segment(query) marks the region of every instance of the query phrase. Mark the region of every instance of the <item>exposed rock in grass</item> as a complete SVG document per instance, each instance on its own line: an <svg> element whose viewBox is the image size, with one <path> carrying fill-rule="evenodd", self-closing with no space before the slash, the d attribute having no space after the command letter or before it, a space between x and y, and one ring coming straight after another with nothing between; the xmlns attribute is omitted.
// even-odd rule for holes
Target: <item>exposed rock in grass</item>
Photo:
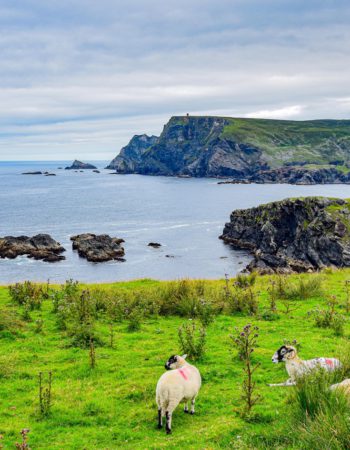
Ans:
<svg viewBox="0 0 350 450"><path fill-rule="evenodd" d="M107 235L97 235L89 233L71 236L73 250L77 250L79 255L80 256L92 262L102 262L114 260L124 261L123 257L125 253L124 249L121 245L125 240Z"/></svg>
<svg viewBox="0 0 350 450"><path fill-rule="evenodd" d="M39 234L32 237L24 236L15 237L11 236L7 236L3 238L0 238L0 257L13 259L21 255L26 255L31 258L48 262L57 262L66 258L61 254L66 250L48 234Z"/></svg>
<svg viewBox="0 0 350 450"><path fill-rule="evenodd" d="M350 202L340 199L310 197L297 199L288 199L259 206L255 208L233 211L230 218L230 222L226 224L220 239L238 249L248 249L254 256L253 261L248 265L247 270L257 270L262 273L284 273L314 271L328 266L343 267L350 267Z"/></svg>

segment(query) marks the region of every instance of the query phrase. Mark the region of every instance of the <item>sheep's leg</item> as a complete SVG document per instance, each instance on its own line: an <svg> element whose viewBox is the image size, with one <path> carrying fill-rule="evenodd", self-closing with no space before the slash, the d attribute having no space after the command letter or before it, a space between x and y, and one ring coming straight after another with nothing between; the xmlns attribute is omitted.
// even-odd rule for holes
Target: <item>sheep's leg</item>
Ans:
<svg viewBox="0 0 350 450"><path fill-rule="evenodd" d="M185 402L184 408L184 412L187 413L189 413L188 404L188 402Z"/></svg>
<svg viewBox="0 0 350 450"><path fill-rule="evenodd" d="M168 411L166 411L166 432L167 434L171 434L171 427L172 417L172 413Z"/></svg>
<svg viewBox="0 0 350 450"><path fill-rule="evenodd" d="M191 403L191 409L190 413L192 416L195 412L195 398L196 397L192 398Z"/></svg>
<svg viewBox="0 0 350 450"><path fill-rule="evenodd" d="M162 420L163 414L162 410L160 407L158 410L158 427L159 429L162 428L163 424Z"/></svg>
<svg viewBox="0 0 350 450"><path fill-rule="evenodd" d="M272 384L268 384L269 387L287 386L292 386L296 385L296 382L291 379L288 379L286 382L282 383Z"/></svg>

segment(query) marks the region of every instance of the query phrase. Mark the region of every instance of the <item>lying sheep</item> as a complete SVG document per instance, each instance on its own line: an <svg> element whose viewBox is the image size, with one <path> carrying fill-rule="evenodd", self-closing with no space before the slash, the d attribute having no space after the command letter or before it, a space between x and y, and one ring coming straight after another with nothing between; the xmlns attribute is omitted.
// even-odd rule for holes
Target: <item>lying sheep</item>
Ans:
<svg viewBox="0 0 350 450"><path fill-rule="evenodd" d="M184 412L188 414L188 401L191 400L191 409L190 413L194 415L195 409L195 400L201 386L201 377L198 369L194 366L186 362L186 355L181 356L175 355L169 358L164 367L170 371L163 374L158 381L156 389L156 400L158 407L158 428L162 428L163 417L166 416L166 430L167 434L171 434L172 413L180 402L185 402Z"/></svg>
<svg viewBox="0 0 350 450"><path fill-rule="evenodd" d="M334 384L329 388L332 390L340 390L346 395L344 396L348 397L350 401L350 379L346 379L341 382L336 384Z"/></svg>
<svg viewBox="0 0 350 450"><path fill-rule="evenodd" d="M285 362L287 372L290 378L286 382L277 384L269 384L269 386L290 386L296 384L296 379L312 370L319 368L322 368L327 371L333 371L342 366L339 360L335 358L316 358L309 360L302 360L297 356L297 351L294 347L282 345L275 353L272 358L272 362L275 363Z"/></svg>

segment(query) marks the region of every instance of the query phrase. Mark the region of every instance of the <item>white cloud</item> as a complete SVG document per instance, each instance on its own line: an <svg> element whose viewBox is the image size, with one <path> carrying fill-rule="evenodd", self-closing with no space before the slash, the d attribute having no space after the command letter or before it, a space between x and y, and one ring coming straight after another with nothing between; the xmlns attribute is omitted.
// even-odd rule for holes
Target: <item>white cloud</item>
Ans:
<svg viewBox="0 0 350 450"><path fill-rule="evenodd" d="M272 110L263 110L250 113L246 114L245 117L254 118L278 119L284 119L297 118L302 112L304 108L300 105L294 105L292 106L288 106L283 108Z"/></svg>
<svg viewBox="0 0 350 450"><path fill-rule="evenodd" d="M350 43L350 5L345 0L319 2L296 0L288 5L278 0L224 0L217 2L206 0L133 1L119 0L84 0L54 2L27 0L17 7L12 0L4 0L0 12L0 159L48 159L84 157L110 159L136 133L158 134L169 117L176 114L220 114L228 116L306 119L327 117L347 118L350 112L348 81L350 77L348 50Z"/></svg>

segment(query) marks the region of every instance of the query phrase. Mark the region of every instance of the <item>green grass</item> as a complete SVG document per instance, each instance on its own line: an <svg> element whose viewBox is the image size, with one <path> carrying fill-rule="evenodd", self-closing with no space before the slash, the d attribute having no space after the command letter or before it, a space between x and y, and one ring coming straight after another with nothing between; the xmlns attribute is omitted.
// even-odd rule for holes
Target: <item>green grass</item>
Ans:
<svg viewBox="0 0 350 450"><path fill-rule="evenodd" d="M259 148L264 152L264 159L273 167L279 167L285 162L306 161L312 164L322 165L329 168L329 162L336 160L349 160L350 133L350 121L325 120L303 121L288 121L260 119L228 118L229 123L223 130L222 137L231 140L242 143L250 144ZM346 166L332 166L345 173L349 172Z"/></svg>
<svg viewBox="0 0 350 450"><path fill-rule="evenodd" d="M0 432L3 436L4 448L13 448L22 428L28 428L31 449L152 449L289 448L305 448L297 440L298 435L289 423L288 388L268 388L267 383L282 382L288 377L283 366L271 364L271 356L284 340L296 339L302 344L301 357L305 359L320 356L339 356L347 343L350 332L350 324L346 323L344 337L336 337L331 329L317 329L307 312L318 306L325 307L326 296L293 301L297 309L287 315L283 313L281 302L276 302L279 310L277 320L261 320L261 314L268 306L267 290L271 277L257 277L257 286L260 307L258 317L220 314L208 329L207 350L204 358L196 363L203 377L203 384L197 403L196 416L185 415L179 406L173 417L173 434L169 436L156 429L155 387L168 356L179 351L177 332L179 326L188 319L175 316L150 318L144 321L139 332L128 332L126 322L118 323L115 328L115 348L109 348L109 326L102 315L97 322L97 333L105 344L96 348L97 368L89 369L88 349L71 348L66 334L58 329L50 300L45 300L41 311L31 312L32 322L18 323L22 312L21 308L12 304L6 287L0 287L0 310L4 316L10 310L17 320L13 329L0 328ZM242 379L242 362L232 359L229 336L235 327L242 327L249 322L259 326L259 346L254 354L254 360L262 365L256 373L257 388L263 399L255 409L255 420L246 423L237 412L241 407L240 390ZM53 403L50 417L40 419L38 413L38 374L41 370L46 374L51 369L53 373L52 397ZM344 281L350 279L350 270L323 272L325 294L336 294L340 302L345 302ZM97 286L113 293L137 290L144 293L164 287L164 282L148 280ZM221 291L225 285L224 280L204 282L208 289ZM41 316L43 320L43 333L35 333L35 320ZM339 312L345 314L344 310L338 307Z"/></svg>

